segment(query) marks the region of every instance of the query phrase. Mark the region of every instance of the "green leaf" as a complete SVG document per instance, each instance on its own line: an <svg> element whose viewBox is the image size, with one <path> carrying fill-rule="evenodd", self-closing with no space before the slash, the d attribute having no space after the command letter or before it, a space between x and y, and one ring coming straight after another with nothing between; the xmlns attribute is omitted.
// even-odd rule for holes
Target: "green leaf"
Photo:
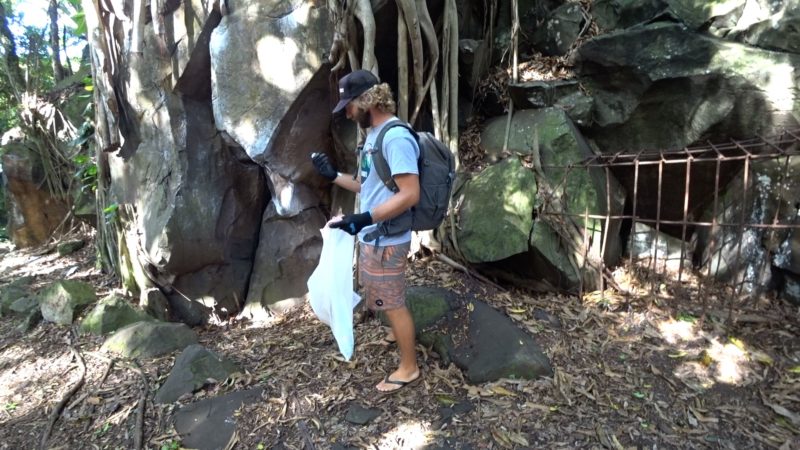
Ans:
<svg viewBox="0 0 800 450"><path fill-rule="evenodd" d="M636 398L640 399L644 399L646 396L644 393L637 391L633 392L632 395Z"/></svg>
<svg viewBox="0 0 800 450"><path fill-rule="evenodd" d="M682 312L678 314L677 320L685 322L694 323L698 320L697 317L696 317L689 313Z"/></svg>

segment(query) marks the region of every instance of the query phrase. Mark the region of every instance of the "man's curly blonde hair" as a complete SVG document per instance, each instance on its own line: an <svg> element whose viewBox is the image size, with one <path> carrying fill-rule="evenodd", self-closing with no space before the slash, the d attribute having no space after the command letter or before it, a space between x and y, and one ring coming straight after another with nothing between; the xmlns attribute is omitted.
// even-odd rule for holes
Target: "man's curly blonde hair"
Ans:
<svg viewBox="0 0 800 450"><path fill-rule="evenodd" d="M394 100L390 86L386 83L382 83L372 87L353 100L355 106L365 110L366 110L373 106L382 112L392 114L396 114L396 104Z"/></svg>

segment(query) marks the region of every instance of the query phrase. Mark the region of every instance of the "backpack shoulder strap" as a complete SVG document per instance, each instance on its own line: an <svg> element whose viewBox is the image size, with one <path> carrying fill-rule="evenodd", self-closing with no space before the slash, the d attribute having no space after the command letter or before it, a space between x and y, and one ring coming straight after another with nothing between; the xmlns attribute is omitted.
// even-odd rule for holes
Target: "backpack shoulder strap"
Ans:
<svg viewBox="0 0 800 450"><path fill-rule="evenodd" d="M387 161L383 152L383 141L386 133L391 129L397 127L402 127L406 129L411 133L415 140L417 139L417 134L408 124L400 120L388 124L381 130L375 142L375 148L380 149L373 154L373 166L384 185L391 191L397 193L399 189L391 175L391 172Z"/></svg>

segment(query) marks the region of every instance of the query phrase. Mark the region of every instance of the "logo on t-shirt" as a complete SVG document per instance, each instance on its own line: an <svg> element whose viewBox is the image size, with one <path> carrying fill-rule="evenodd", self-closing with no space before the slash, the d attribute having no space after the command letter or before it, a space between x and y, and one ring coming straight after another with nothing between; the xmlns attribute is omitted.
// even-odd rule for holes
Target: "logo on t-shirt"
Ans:
<svg viewBox="0 0 800 450"><path fill-rule="evenodd" d="M366 180L371 170L372 162L372 150L362 150L361 163L360 162L361 172L361 178L362 182Z"/></svg>

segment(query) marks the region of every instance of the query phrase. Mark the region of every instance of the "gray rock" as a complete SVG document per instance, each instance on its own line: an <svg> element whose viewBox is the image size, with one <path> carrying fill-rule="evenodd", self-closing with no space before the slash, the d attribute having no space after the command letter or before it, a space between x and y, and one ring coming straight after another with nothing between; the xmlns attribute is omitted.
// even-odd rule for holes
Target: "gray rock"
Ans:
<svg viewBox="0 0 800 450"><path fill-rule="evenodd" d="M97 298L93 286L84 282L69 280L64 280L53 283L45 288L38 294L40 307L44 320L64 325L70 325L78 314L90 304L96 302Z"/></svg>
<svg viewBox="0 0 800 450"><path fill-rule="evenodd" d="M783 298L793 305L800 306L800 276L788 273L784 274L784 284L781 293L781 297Z"/></svg>
<svg viewBox="0 0 800 450"><path fill-rule="evenodd" d="M550 81L533 81L513 83L509 83L508 90L510 96L513 102L515 110L541 108L552 106L559 100L564 97L580 92L580 88L578 82L574 80L554 80Z"/></svg>
<svg viewBox="0 0 800 450"><path fill-rule="evenodd" d="M22 333L26 333L35 327L42 319L41 311L39 309L35 309L28 312L28 314L24 315L18 325L15 327L18 332Z"/></svg>
<svg viewBox="0 0 800 450"><path fill-rule="evenodd" d="M798 87L786 75L800 65L800 56L771 52L693 32L678 24L657 23L596 37L577 49L576 70L596 102L595 121L590 134L602 151L611 152L646 149L673 149L686 147L700 139L714 141L751 137L758 134L767 135L780 128L798 127L797 112ZM652 126L667 123L672 126Z"/></svg>
<svg viewBox="0 0 800 450"><path fill-rule="evenodd" d="M33 311L39 311L39 300L35 297L22 297L13 302L10 306L9 309L11 312L19 316L26 316L30 315Z"/></svg>
<svg viewBox="0 0 800 450"><path fill-rule="evenodd" d="M256 402L261 399L262 387L248 390L234 392L223 396L206 399L186 406L175 412L174 421L175 430L181 435L181 443L183 447L201 450L216 450L228 447L236 429L236 419L234 414L242 405Z"/></svg>
<svg viewBox="0 0 800 450"><path fill-rule="evenodd" d="M236 365L199 345L195 344L187 347L178 357L167 379L157 392L154 399L155 403L172 403L185 394L196 391L206 384L208 379L223 381L232 373L239 371Z"/></svg>
<svg viewBox="0 0 800 450"><path fill-rule="evenodd" d="M797 54L800 53L800 11L796 11L787 14L781 13L773 15L747 27L745 30L733 32L725 37L769 50L789 52Z"/></svg>
<svg viewBox="0 0 800 450"><path fill-rule="evenodd" d="M551 314L544 310L540 309L535 309L533 315L536 320L546 322L554 329L562 329L562 324L559 318Z"/></svg>
<svg viewBox="0 0 800 450"><path fill-rule="evenodd" d="M306 281L316 267L322 247L322 240L318 230L325 225L325 216L317 209L310 209L294 217L283 217L278 215L273 205L269 205L265 212L258 248L256 252L256 261L250 281L247 300L243 315L251 317L258 317L268 309L280 311L303 302L307 292Z"/></svg>
<svg viewBox="0 0 800 450"><path fill-rule="evenodd" d="M0 287L0 317L10 312L10 306L19 299L29 295L30 284L34 281L34 277L23 277L16 279L4 286Z"/></svg>
<svg viewBox="0 0 800 450"><path fill-rule="evenodd" d="M582 28L583 16L580 3L575 2L567 2L552 11L543 26L536 28L534 40L534 46L547 55L562 55L566 54L577 39Z"/></svg>
<svg viewBox="0 0 800 450"><path fill-rule="evenodd" d="M658 231L654 228L641 222L636 222L629 240L628 252L635 262L642 263L647 266L654 263L653 268L660 272L666 269L677 273L678 269L689 270L692 266L692 257L694 249L690 243Z"/></svg>
<svg viewBox="0 0 800 450"><path fill-rule="evenodd" d="M150 288L142 291L140 295L140 299L139 303L143 310L149 315L161 321L169 321L169 303L166 297L160 289L156 288Z"/></svg>
<svg viewBox="0 0 800 450"><path fill-rule="evenodd" d="M689 27L695 29L706 27L713 31L718 31L721 29L729 29L735 26L738 19L742 14L746 3L752 0L727 0L716 2L709 4L709 2L701 0L665 0L669 5L669 11L676 17L682 21Z"/></svg>
<svg viewBox="0 0 800 450"><path fill-rule="evenodd" d="M596 24L603 30L613 30L623 28L627 28L651 20L666 9L667 5L664 0L597 0L592 3L591 10L591 14L594 19Z"/></svg>
<svg viewBox="0 0 800 450"><path fill-rule="evenodd" d="M65 242L59 243L57 247L57 251L60 256L64 256L75 252L79 250L84 247L85 241L81 239L77 240L73 240Z"/></svg>
<svg viewBox="0 0 800 450"><path fill-rule="evenodd" d="M198 342L195 334L187 325L180 323L168 323L147 321L145 322L137 322L120 329L108 338L102 345L102 350L117 353L123 356L132 358L141 357L146 358L158 356L182 349L189 345Z"/></svg>
<svg viewBox="0 0 800 450"><path fill-rule="evenodd" d="M98 55L103 49L92 48L98 58L124 67L124 75L134 79L128 86L99 84L95 87L107 98L117 99L108 118L112 136L125 136L117 149L111 142L107 151L118 150L109 161L111 180L107 201L126 206L131 215L123 223L124 240L120 238L122 282L133 293L156 286L169 296L175 319L194 324L205 322L211 314L235 313L241 309L252 264L260 217L267 200L265 178L260 168L249 159L240 147L226 144L215 123L211 103L211 64L208 44L211 32L221 18L214 2L188 1L174 3L163 18L167 33L155 34L153 24L144 28L144 52L126 53L132 46L117 41L122 53Z"/></svg>
<svg viewBox="0 0 800 450"><path fill-rule="evenodd" d="M777 287L780 280L774 277L772 266L796 275L800 273L800 241L796 230L788 229L771 230L763 228L746 227L742 230L738 225L744 216L745 223L772 224L774 219L779 223L786 224L795 223L797 216L797 199L800 194L800 158L794 157L787 159L755 161L750 166L751 171L745 186L743 171L726 186L718 201L716 218L717 228L703 227L697 230L696 264L701 268L702 273L708 273L722 281L735 280L742 283L744 293L758 294ZM712 204L703 212L702 221L711 223L714 213Z"/></svg>
<svg viewBox="0 0 800 450"><path fill-rule="evenodd" d="M347 412L345 418L346 421L357 425L365 425L367 424L379 416L383 411L378 408L367 408L356 402L350 404Z"/></svg>
<svg viewBox="0 0 800 450"><path fill-rule="evenodd" d="M141 321L152 320L154 319L142 311L135 308L122 296L115 294L111 294L99 302L94 308L82 321L80 327L81 331L87 333L91 333L99 335L108 334L133 323Z"/></svg>
<svg viewBox="0 0 800 450"><path fill-rule="evenodd" d="M543 376L552 376L553 372L549 360L532 337L518 328L509 318L479 300L472 300L473 309L469 314L469 328L466 341L460 343L454 348L452 356L455 363L464 370L470 383L482 383L506 377L533 379Z"/></svg>

